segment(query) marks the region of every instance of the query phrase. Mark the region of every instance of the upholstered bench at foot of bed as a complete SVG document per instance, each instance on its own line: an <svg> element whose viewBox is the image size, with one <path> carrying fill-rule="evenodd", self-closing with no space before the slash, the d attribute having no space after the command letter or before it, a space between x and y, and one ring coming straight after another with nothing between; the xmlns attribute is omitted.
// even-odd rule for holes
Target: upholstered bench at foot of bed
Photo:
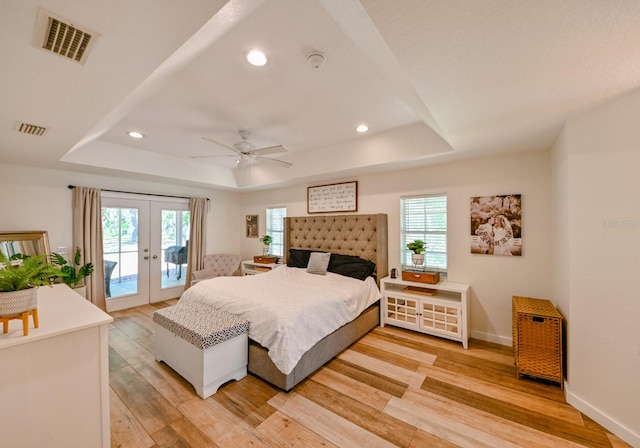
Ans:
<svg viewBox="0 0 640 448"><path fill-rule="evenodd" d="M198 303L181 303L156 311L153 316L155 331L154 343L156 360L165 362L194 386L197 394L203 399L215 394L221 385L230 380L238 380L246 376L248 356L248 335L249 322L235 315Z"/></svg>

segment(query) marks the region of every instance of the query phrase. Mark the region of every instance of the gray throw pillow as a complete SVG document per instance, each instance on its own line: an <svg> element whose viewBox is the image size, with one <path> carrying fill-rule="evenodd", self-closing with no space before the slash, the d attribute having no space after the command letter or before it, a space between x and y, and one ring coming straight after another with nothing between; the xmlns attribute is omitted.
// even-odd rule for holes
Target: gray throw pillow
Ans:
<svg viewBox="0 0 640 448"><path fill-rule="evenodd" d="M314 252L310 254L309 261L307 267L307 272L312 274L325 275L329 264L331 253L319 252Z"/></svg>

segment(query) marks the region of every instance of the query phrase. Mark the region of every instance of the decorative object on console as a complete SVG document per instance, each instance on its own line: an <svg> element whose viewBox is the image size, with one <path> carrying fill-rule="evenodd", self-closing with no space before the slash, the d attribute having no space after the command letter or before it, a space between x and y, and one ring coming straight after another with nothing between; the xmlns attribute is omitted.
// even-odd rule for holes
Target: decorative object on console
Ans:
<svg viewBox="0 0 640 448"><path fill-rule="evenodd" d="M522 226L521 211L522 203L520 194L512 194L504 195L477 197L470 198L470 221L471 225L470 238L471 253L493 255L522 256Z"/></svg>
<svg viewBox="0 0 640 448"><path fill-rule="evenodd" d="M357 181L348 182L308 187L307 196L307 213L352 212L357 211Z"/></svg>
<svg viewBox="0 0 640 448"><path fill-rule="evenodd" d="M0 250L0 321L3 325L3 333L7 333L9 321L13 319L21 319L23 323L23 335L28 336L28 317L33 315L34 327L38 329L37 298L37 287L52 284L55 279L67 276L53 264L48 262L46 255L23 256L22 254L15 254L11 257L7 257Z"/></svg>
<svg viewBox="0 0 640 448"><path fill-rule="evenodd" d="M77 288L79 283L86 277L92 274L94 270L94 266L91 262L81 265L81 252L79 247L76 248L72 264L69 264L63 256L57 253L51 253L51 262L67 275L61 278L62 282L66 284L73 289Z"/></svg>
<svg viewBox="0 0 640 448"><path fill-rule="evenodd" d="M263 245L263 256L268 256L269 254L270 245L272 241L273 240L271 236L267 234L264 235L264 236L260 238L260 241Z"/></svg>
<svg viewBox="0 0 640 448"><path fill-rule="evenodd" d="M403 270L402 273L402 280L407 281L417 282L419 283L436 284L440 282L440 276L439 272L435 271L423 271Z"/></svg>
<svg viewBox="0 0 640 448"><path fill-rule="evenodd" d="M407 248L413 252L412 257L412 261L415 267L424 265L424 256L423 252L425 251L428 246L423 240L415 240L407 244Z"/></svg>

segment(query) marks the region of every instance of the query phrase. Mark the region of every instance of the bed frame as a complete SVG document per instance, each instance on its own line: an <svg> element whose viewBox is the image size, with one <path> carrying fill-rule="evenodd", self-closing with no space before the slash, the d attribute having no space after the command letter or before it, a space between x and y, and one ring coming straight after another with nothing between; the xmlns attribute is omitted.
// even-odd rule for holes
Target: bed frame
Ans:
<svg viewBox="0 0 640 448"><path fill-rule="evenodd" d="M378 286L380 279L388 275L388 247L387 214L357 215L310 216L285 218L284 237L284 260L286 264L289 249L306 249L358 256L376 263L376 275ZM272 384L284 390L288 391L335 356L344 350L379 324L379 302L376 302L351 322L343 326L321 340L307 352L303 356L291 373L286 375L279 371L268 355L268 350L253 340L249 339L249 357L248 370Z"/></svg>

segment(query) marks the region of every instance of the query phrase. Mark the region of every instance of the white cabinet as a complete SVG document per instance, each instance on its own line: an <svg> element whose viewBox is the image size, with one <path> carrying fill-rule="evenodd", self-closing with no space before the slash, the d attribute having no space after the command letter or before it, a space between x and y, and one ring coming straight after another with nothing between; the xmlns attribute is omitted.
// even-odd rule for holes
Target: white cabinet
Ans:
<svg viewBox="0 0 640 448"><path fill-rule="evenodd" d="M0 335L0 446L20 448L40 447L63 448L110 447L108 348L108 326L113 319L64 284L40 287L38 291L39 328L34 328L31 318L28 336L22 336L22 321L11 320L8 333Z"/></svg>
<svg viewBox="0 0 640 448"><path fill-rule="evenodd" d="M429 284L407 281L397 278L384 277L381 281L383 300L380 319L381 325L387 324L446 338L462 342L464 348L468 349L469 327L469 285L445 281L433 285Z"/></svg>
<svg viewBox="0 0 640 448"><path fill-rule="evenodd" d="M247 260L242 262L242 275L253 275L258 274L272 270L281 265L276 263L259 263L252 260Z"/></svg>

